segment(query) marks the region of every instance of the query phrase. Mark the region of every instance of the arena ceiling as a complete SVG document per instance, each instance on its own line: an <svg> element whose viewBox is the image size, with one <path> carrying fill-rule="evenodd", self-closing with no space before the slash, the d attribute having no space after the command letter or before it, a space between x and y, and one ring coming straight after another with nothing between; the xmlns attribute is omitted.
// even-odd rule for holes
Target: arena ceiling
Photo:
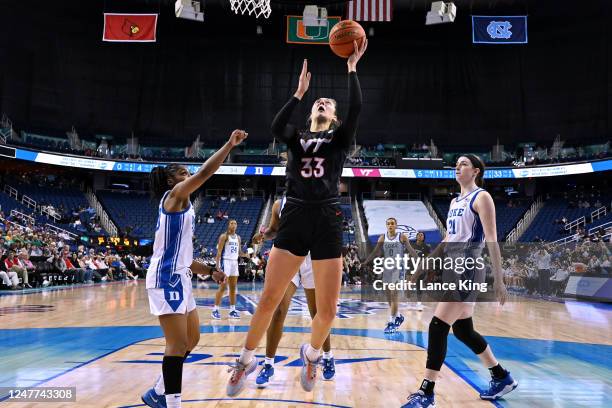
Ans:
<svg viewBox="0 0 612 408"><path fill-rule="evenodd" d="M295 119L299 123L305 118L309 103L317 96L334 96L340 101L340 116L346 97L346 70L344 62L332 55L326 47L285 45L285 14L299 13L305 1L273 0L273 16L268 20L232 15L226 0L206 0L204 24L174 18L172 1L142 0L64 0L59 2L5 0L0 13L0 111L10 117L17 128L59 136L74 125L82 137L105 134L121 139L134 134L147 144L188 145L199 134L210 146L221 142L232 128L247 128L254 142L270 141L269 125L273 116L293 92L303 57L310 59L313 79L308 97ZM359 142L424 143L432 139L439 144L486 145L534 140L548 144L558 134L568 140L586 140L608 137L612 115L610 68L610 21L612 5L606 0L591 1L588 7L576 7L577 2L499 0L495 1L457 0L458 16L454 24L424 27L424 15L430 1L395 0L393 23L363 23L375 30L367 54L358 69L365 97L359 135ZM525 46L476 46L471 43L471 14L529 14L529 44ZM102 43L102 12L160 12L157 44ZM329 4L330 14L341 14L341 5ZM262 25L263 35L256 35L255 26Z"/></svg>

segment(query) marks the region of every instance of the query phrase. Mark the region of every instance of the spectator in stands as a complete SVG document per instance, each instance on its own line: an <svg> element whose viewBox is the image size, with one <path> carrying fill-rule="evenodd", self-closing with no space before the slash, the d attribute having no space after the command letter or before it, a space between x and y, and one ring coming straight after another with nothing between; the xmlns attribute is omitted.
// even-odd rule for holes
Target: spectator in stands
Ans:
<svg viewBox="0 0 612 408"><path fill-rule="evenodd" d="M43 251L41 247L32 245L29 255L32 257L39 257L43 256Z"/></svg>
<svg viewBox="0 0 612 408"><path fill-rule="evenodd" d="M223 212L219 209L216 215L217 220L223 220L223 216L224 216Z"/></svg>
<svg viewBox="0 0 612 408"><path fill-rule="evenodd" d="M24 287L29 288L33 287L29 283L27 269L20 263L13 250L10 250L6 259L4 260L4 264L7 272L15 272L21 277Z"/></svg>
<svg viewBox="0 0 612 408"><path fill-rule="evenodd" d="M425 243L425 236L423 232L418 232L416 237L416 241L412 244L412 246L417 253L417 254L425 256L428 256L431 250L430 246Z"/></svg>
<svg viewBox="0 0 612 408"><path fill-rule="evenodd" d="M535 255L534 259L538 272L538 293L542 296L550 294L550 279L551 259L551 255L542 247Z"/></svg>
<svg viewBox="0 0 612 408"><path fill-rule="evenodd" d="M30 273L34 273L36 272L36 268L29 258L29 254L25 248L19 253L18 258L21 264L25 267L29 274Z"/></svg>
<svg viewBox="0 0 612 408"><path fill-rule="evenodd" d="M19 279L16 272L10 271L8 272L0 270L0 279L4 284L12 289L13 290L17 290L22 288L19 284Z"/></svg>
<svg viewBox="0 0 612 408"><path fill-rule="evenodd" d="M215 222L213 217L211 216L210 215L207 219L207 223L209 224L213 224Z"/></svg>
<svg viewBox="0 0 612 408"><path fill-rule="evenodd" d="M565 267L564 269L560 263L555 266L556 271L554 275L550 279L552 293L558 296L562 295L566 285L569 278L569 273Z"/></svg>
<svg viewBox="0 0 612 408"><path fill-rule="evenodd" d="M96 268L102 277L102 281L113 281L114 279L112 272L102 256L98 255L93 258L92 261L96 267Z"/></svg>
<svg viewBox="0 0 612 408"><path fill-rule="evenodd" d="M246 218L246 216L243 220L243 224L247 225L251 223L250 222L249 218Z"/></svg>
<svg viewBox="0 0 612 408"><path fill-rule="evenodd" d="M202 223L202 219L201 215L198 215L197 218L196 222L197 224L201 224Z"/></svg>

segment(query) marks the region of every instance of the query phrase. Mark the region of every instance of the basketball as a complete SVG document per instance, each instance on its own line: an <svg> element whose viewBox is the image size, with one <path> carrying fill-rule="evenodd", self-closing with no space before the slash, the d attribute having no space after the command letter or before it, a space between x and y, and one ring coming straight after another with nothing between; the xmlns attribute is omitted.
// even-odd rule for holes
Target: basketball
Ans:
<svg viewBox="0 0 612 408"><path fill-rule="evenodd" d="M332 50L335 54L343 58L348 58L354 51L354 46L353 41L357 40L359 47L366 36L363 27L358 23L352 20L343 20L334 26L331 31L329 37L329 43Z"/></svg>

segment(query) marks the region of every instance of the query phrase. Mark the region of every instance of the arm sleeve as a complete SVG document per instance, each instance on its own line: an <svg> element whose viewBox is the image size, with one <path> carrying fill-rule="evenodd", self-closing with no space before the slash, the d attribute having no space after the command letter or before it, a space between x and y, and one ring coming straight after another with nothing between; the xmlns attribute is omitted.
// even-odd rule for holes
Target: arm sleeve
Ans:
<svg viewBox="0 0 612 408"><path fill-rule="evenodd" d="M349 72L349 84L348 88L349 100L349 108L346 117L338 131L338 136L340 144L345 148L349 148L354 141L358 123L359 116L362 105L362 95L359 80L356 72Z"/></svg>
<svg viewBox="0 0 612 408"><path fill-rule="evenodd" d="M294 137L296 133L296 127L288 123L292 113L300 100L293 96L281 109L274 118L271 127L271 132L275 138L282 142L286 142Z"/></svg>

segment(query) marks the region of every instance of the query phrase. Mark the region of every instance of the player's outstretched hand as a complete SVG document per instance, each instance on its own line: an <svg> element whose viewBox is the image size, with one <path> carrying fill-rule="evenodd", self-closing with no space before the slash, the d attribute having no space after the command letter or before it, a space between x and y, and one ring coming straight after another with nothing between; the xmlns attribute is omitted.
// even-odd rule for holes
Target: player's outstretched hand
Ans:
<svg viewBox="0 0 612 408"><path fill-rule="evenodd" d="M302 70L299 77L298 88L294 95L300 100L308 90L311 77L311 73L308 70L308 63L306 58L303 62Z"/></svg>
<svg viewBox="0 0 612 408"><path fill-rule="evenodd" d="M368 43L368 39L364 38L360 47L355 40L354 43L354 51L352 55L348 57L347 64L350 71L355 71L357 63L366 51Z"/></svg>
<svg viewBox="0 0 612 408"><path fill-rule="evenodd" d="M223 271L222 271L215 269L212 275L213 280L217 283L220 284L225 283L226 279L226 276Z"/></svg>
<svg viewBox="0 0 612 408"><path fill-rule="evenodd" d="M494 287L496 298L502 306L504 305L507 299L507 290L505 284L502 282L494 282Z"/></svg>
<svg viewBox="0 0 612 408"><path fill-rule="evenodd" d="M229 143L234 147L238 145L248 137L248 133L243 130L239 130L237 129L232 132L229 139Z"/></svg>

